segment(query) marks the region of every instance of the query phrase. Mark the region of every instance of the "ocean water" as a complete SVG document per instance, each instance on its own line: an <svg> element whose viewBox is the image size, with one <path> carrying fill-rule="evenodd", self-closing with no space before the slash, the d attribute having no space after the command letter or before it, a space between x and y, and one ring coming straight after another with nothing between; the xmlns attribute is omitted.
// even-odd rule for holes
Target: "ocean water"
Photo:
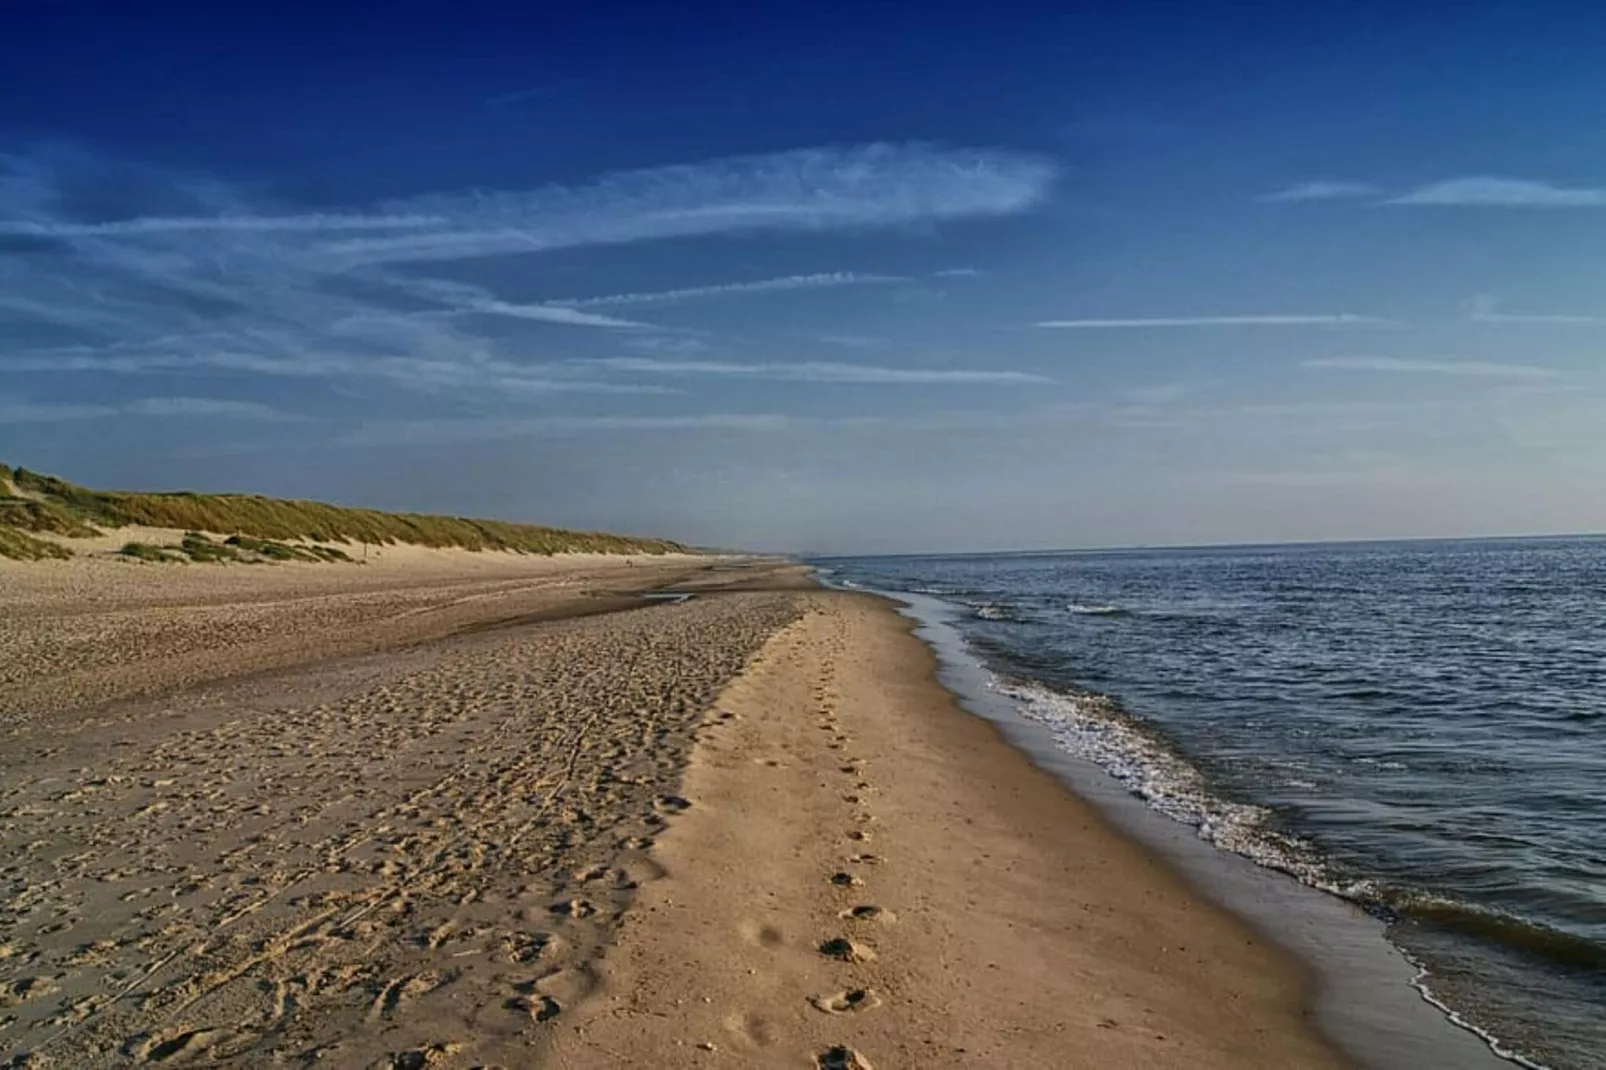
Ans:
<svg viewBox="0 0 1606 1070"><path fill-rule="evenodd" d="M842 558L818 561L839 583L932 595L966 607L960 630L1023 715L1047 728L1058 746L1103 768L1151 806L1217 845L1361 905L1387 923L1386 935L1420 967L1424 993L1519 1060L1560 1070L1606 1069L1606 538L1383 543L965 556Z"/></svg>

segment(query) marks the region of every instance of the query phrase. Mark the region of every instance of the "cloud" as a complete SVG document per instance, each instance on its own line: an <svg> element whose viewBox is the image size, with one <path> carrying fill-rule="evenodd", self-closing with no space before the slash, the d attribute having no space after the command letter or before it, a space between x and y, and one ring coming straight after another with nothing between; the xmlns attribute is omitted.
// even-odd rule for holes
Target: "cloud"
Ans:
<svg viewBox="0 0 1606 1070"><path fill-rule="evenodd" d="M1285 203L1364 198L1377 193L1376 187L1363 183L1347 181L1318 180L1307 182L1265 195L1261 200Z"/></svg>
<svg viewBox="0 0 1606 1070"><path fill-rule="evenodd" d="M437 444L495 440L553 434L700 431L764 433L789 430L811 421L776 413L714 413L660 416L628 415L566 416L518 418L473 418L375 422L363 425L340 438L341 444L367 446L410 444Z"/></svg>
<svg viewBox="0 0 1606 1070"><path fill-rule="evenodd" d="M958 267L954 268L943 269L932 272L932 278L974 278L982 276L983 272L978 269L970 267Z"/></svg>
<svg viewBox="0 0 1606 1070"><path fill-rule="evenodd" d="M0 399L0 424L55 422L69 420L98 419L122 415L163 418L191 416L278 422L295 422L309 419L256 402L200 397L150 397L117 404L95 404L35 402Z"/></svg>
<svg viewBox="0 0 1606 1070"><path fill-rule="evenodd" d="M94 404L34 402L26 400L0 398L0 425L30 423L45 423L72 420L100 418L115 414L117 410L109 406Z"/></svg>
<svg viewBox="0 0 1606 1070"><path fill-rule="evenodd" d="M1485 312L1475 312L1469 317L1473 322L1509 324L1564 325L1595 325L1606 324L1606 318L1597 316L1577 314L1529 314L1489 311Z"/></svg>
<svg viewBox="0 0 1606 1070"><path fill-rule="evenodd" d="M1384 325L1390 321L1375 317L1343 313L1333 314L1273 314L1217 316L1055 320L1038 322L1035 326L1042 328L1073 329L1122 329L1184 327L1238 326L1343 326Z"/></svg>
<svg viewBox="0 0 1606 1070"><path fill-rule="evenodd" d="M265 405L203 396L213 391L248 396L251 380L290 378L323 387L356 414L390 402L402 391L478 410L566 394L677 395L690 375L791 381L982 384L1045 381L1022 373L836 365L711 364L698 371L585 364L586 350L548 353L549 345L595 346L570 328L618 331L609 343L684 362L707 348L707 342L608 313L610 306L664 304L754 293L897 283L897 277L833 271L555 303L529 296L532 271L522 265L518 276L473 264L474 283L429 276L423 261L757 231L850 231L1024 212L1047 197L1055 169L1036 156L905 144L799 150L606 175L583 183L495 193L444 192L318 211L276 200L257 189L204 176L68 153L0 154L0 239L11 238L0 258L0 376L75 375L157 379L140 400L113 405L9 404L8 421L99 416L289 419Z"/></svg>
<svg viewBox="0 0 1606 1070"><path fill-rule="evenodd" d="M1466 177L1431 183L1388 199L1381 203L1396 206L1456 206L1481 207L1549 208L1606 207L1606 188L1566 187L1543 181L1495 177Z"/></svg>
<svg viewBox="0 0 1606 1070"><path fill-rule="evenodd" d="M196 353L122 348L108 352L72 350L39 351L0 359L0 368L23 373L77 373L127 375L217 373L278 378L350 380L362 384L386 383L424 393L471 393L522 396L574 393L671 395L679 391L659 385L610 383L571 377L553 365L531 364L482 356L469 356L459 360L398 356L376 356L324 350L280 354L266 347L251 352L209 348Z"/></svg>
<svg viewBox="0 0 1606 1070"><path fill-rule="evenodd" d="M1305 360L1303 367L1332 370L1391 373L1441 375L1513 379L1553 378L1559 374L1555 370L1534 365L1499 363L1471 360L1424 360L1366 357L1335 357Z"/></svg>
<svg viewBox="0 0 1606 1070"><path fill-rule="evenodd" d="M501 299L485 288L455 281L385 276L385 283L419 298L447 306L443 313L423 313L419 315L463 315L474 314L504 317L573 326L630 329L649 328L649 324L586 312L548 302L535 304L510 302Z"/></svg>
<svg viewBox="0 0 1606 1070"><path fill-rule="evenodd" d="M584 84L578 79L566 79L502 93L486 99L484 104L494 107L499 107L551 98Z"/></svg>
<svg viewBox="0 0 1606 1070"><path fill-rule="evenodd" d="M584 298L557 299L549 301L548 305L576 308L606 306L674 303L703 299L790 291L865 285L884 285L911 281L908 277L840 272L788 276L740 283L732 283L649 292L625 293Z"/></svg>
<svg viewBox="0 0 1606 1070"><path fill-rule="evenodd" d="M611 328L646 328L652 325L634 321L584 312L575 308L546 304L518 304L495 300L488 300L464 306L457 311L465 313L500 316L566 325Z"/></svg>
<svg viewBox="0 0 1606 1070"><path fill-rule="evenodd" d="M307 214L288 216L252 216L248 215L168 218L152 217L97 223L62 223L21 220L0 220L0 235L53 238L130 237L190 232L314 232L368 230L388 230L444 226L450 221L444 216Z"/></svg>
<svg viewBox="0 0 1606 1070"><path fill-rule="evenodd" d="M191 416L228 418L234 420L253 420L275 422L299 422L310 418L272 407L258 402L200 397L149 397L136 400L123 407L121 411L137 415L156 417Z"/></svg>
<svg viewBox="0 0 1606 1070"><path fill-rule="evenodd" d="M1481 295L1469 301L1469 318L1472 322L1504 324L1551 325L1593 325L1606 324L1606 318L1594 315L1574 314L1552 314L1506 313L1498 310L1498 302L1492 297Z"/></svg>
<svg viewBox="0 0 1606 1070"><path fill-rule="evenodd" d="M749 363L714 361L664 361L639 358L611 358L585 363L608 370L657 375L703 376L822 383L931 385L1008 385L1051 383L1046 377L1018 371L1003 371L885 367L829 362L771 363Z"/></svg>
<svg viewBox="0 0 1606 1070"><path fill-rule="evenodd" d="M874 144L851 148L816 148L617 173L588 184L496 193L455 193L410 198L379 206L379 215L439 215L452 223L435 231L328 242L319 247L326 255L349 264L449 260L746 231L813 231L896 227L927 221L1017 214L1046 198L1056 169L1035 156L983 150L947 150L924 145Z"/></svg>

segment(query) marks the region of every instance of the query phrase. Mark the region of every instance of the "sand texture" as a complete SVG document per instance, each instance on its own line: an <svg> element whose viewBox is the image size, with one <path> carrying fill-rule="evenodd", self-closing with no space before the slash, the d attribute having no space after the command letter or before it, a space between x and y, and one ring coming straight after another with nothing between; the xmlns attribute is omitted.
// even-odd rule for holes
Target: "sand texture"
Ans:
<svg viewBox="0 0 1606 1070"><path fill-rule="evenodd" d="M15 722L0 761L0 1052L29 1066L183 1065L528 1066L531 1036L586 994L595 950L605 942L637 881L658 874L647 849L666 817L683 807L678 782L699 716L766 637L797 611L786 594L739 593L600 616L483 628L455 638L375 655L314 663L86 712L41 713Z"/></svg>
<svg viewBox="0 0 1606 1070"><path fill-rule="evenodd" d="M84 557L67 562L23 563L0 560L0 740L7 726L51 709L66 709L281 665L381 649L441 636L475 623L533 613L581 599L606 599L611 592L648 588L706 572L709 560L686 556L624 558L600 555L541 557L396 546L375 550L368 564L179 565Z"/></svg>
<svg viewBox="0 0 1606 1070"><path fill-rule="evenodd" d="M479 561L403 568L170 569L106 564L101 588L55 566L16 567L0 575L0 652L8 656L0 732L0 1060L27 1067L190 1066L405 1068L644 1067L1327 1067L1343 1065L1304 1022L1300 973L1245 926L1207 905L969 715L931 680L932 657L884 602L812 589L798 569L709 561ZM629 591L671 581L697 598L644 605Z"/></svg>

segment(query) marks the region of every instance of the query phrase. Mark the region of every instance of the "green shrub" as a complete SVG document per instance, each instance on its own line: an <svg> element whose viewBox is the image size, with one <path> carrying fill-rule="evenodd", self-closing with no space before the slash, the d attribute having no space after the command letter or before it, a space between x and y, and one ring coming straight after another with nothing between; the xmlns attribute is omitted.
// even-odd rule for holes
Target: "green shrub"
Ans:
<svg viewBox="0 0 1606 1070"><path fill-rule="evenodd" d="M71 551L51 541L36 538L14 528L0 526L0 558L30 561L50 559L66 559L73 556Z"/></svg>
<svg viewBox="0 0 1606 1070"><path fill-rule="evenodd" d="M183 558L170 552L164 548L145 543L131 541L125 544L118 552L123 556L143 561L163 563L176 562L182 562Z"/></svg>

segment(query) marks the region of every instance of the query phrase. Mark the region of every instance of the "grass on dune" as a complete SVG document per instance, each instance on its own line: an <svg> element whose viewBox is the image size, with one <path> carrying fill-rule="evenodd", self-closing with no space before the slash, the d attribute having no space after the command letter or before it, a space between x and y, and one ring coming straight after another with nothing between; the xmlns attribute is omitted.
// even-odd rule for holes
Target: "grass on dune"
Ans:
<svg viewBox="0 0 1606 1070"><path fill-rule="evenodd" d="M15 528L0 525L0 558L6 558L26 561L71 558L71 552L56 543L34 537Z"/></svg>
<svg viewBox="0 0 1606 1070"><path fill-rule="evenodd" d="M402 543L432 547L548 554L570 552L654 554L686 550L674 542L490 520L382 511L252 495L97 491L24 469L0 465L0 528L82 537L99 533L96 529L140 525L198 532L230 533L236 539L255 540L273 548L245 549L275 559L339 560L350 555L333 547L290 546L286 543ZM220 550L211 560L226 559Z"/></svg>

